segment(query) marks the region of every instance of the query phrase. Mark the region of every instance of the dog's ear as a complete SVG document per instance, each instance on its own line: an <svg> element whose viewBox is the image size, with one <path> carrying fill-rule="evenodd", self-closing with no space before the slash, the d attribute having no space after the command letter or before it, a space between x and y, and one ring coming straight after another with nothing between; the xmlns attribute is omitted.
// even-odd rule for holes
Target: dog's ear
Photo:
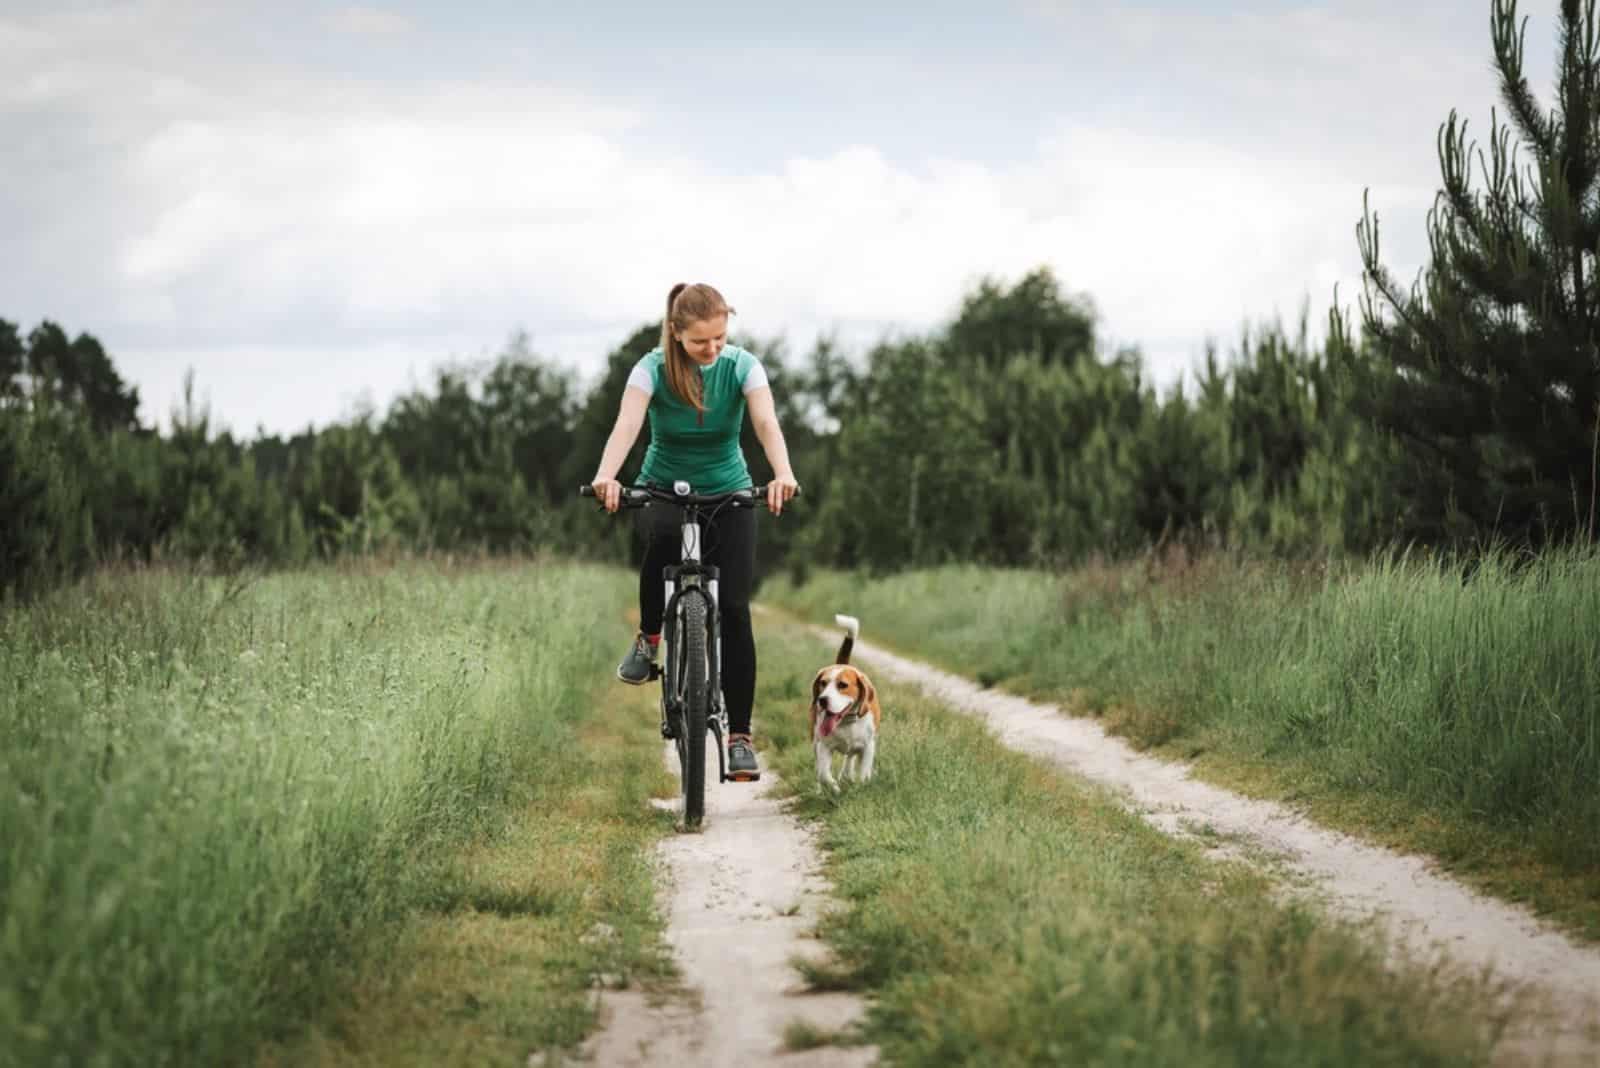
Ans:
<svg viewBox="0 0 1600 1068"><path fill-rule="evenodd" d="M859 677L865 702L875 720L881 719L881 710L876 689L866 675L862 674Z"/></svg>

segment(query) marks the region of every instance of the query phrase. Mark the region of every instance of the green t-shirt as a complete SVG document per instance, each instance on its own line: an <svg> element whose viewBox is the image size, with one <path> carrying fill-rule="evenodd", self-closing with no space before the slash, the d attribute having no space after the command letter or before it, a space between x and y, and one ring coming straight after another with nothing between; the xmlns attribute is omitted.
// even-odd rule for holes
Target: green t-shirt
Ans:
<svg viewBox="0 0 1600 1068"><path fill-rule="evenodd" d="M751 477L739 443L748 392L768 384L763 367L751 352L728 344L713 363L699 368L702 376L705 411L702 425L693 406L682 401L672 390L665 373L665 356L659 346L640 359L629 376L628 387L645 390L651 397L647 412L652 436L639 473L639 481L668 486L680 479L688 482L695 493L720 493L751 485Z"/></svg>

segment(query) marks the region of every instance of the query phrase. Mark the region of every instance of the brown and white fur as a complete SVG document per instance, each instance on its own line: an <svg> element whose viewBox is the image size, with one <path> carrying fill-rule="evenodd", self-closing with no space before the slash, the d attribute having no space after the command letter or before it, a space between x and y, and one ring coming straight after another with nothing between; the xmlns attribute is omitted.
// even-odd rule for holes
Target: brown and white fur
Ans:
<svg viewBox="0 0 1600 1068"><path fill-rule="evenodd" d="M881 718L878 694L867 676L847 662L861 626L855 617L837 614L835 620L847 630L834 664L821 668L813 681L810 710L811 736L815 749L817 779L820 786L836 794L839 790L832 768L834 753L842 753L845 757L840 776L846 781L865 782L872 778Z"/></svg>

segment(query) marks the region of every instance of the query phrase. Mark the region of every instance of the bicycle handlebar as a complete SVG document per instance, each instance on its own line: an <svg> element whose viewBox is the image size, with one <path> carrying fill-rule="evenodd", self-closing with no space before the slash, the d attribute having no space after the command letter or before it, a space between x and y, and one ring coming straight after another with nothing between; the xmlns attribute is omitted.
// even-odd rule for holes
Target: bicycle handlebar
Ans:
<svg viewBox="0 0 1600 1068"><path fill-rule="evenodd" d="M650 486L621 486L620 507L643 507L654 501L677 505L753 507L763 504L766 498L766 487L757 485L716 494L678 493L672 489ZM594 486L586 484L579 487L579 495L585 497L595 497ZM798 497L801 491L797 486L793 496Z"/></svg>

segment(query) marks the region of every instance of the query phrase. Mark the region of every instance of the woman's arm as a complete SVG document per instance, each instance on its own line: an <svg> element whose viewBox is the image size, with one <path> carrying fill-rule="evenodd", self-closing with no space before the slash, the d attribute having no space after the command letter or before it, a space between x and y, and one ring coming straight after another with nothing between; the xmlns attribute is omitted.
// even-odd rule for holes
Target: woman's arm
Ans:
<svg viewBox="0 0 1600 1068"><path fill-rule="evenodd" d="M616 477L638 437L643 424L651 397L640 388L625 387L616 422L605 446L592 484L598 497L609 512L615 512L620 505L620 485Z"/></svg>
<svg viewBox="0 0 1600 1068"><path fill-rule="evenodd" d="M768 486L768 508L774 515L781 514L783 503L791 498L799 487L791 468L786 443L776 414L775 405L770 386L759 386L745 395L753 428L775 476Z"/></svg>

